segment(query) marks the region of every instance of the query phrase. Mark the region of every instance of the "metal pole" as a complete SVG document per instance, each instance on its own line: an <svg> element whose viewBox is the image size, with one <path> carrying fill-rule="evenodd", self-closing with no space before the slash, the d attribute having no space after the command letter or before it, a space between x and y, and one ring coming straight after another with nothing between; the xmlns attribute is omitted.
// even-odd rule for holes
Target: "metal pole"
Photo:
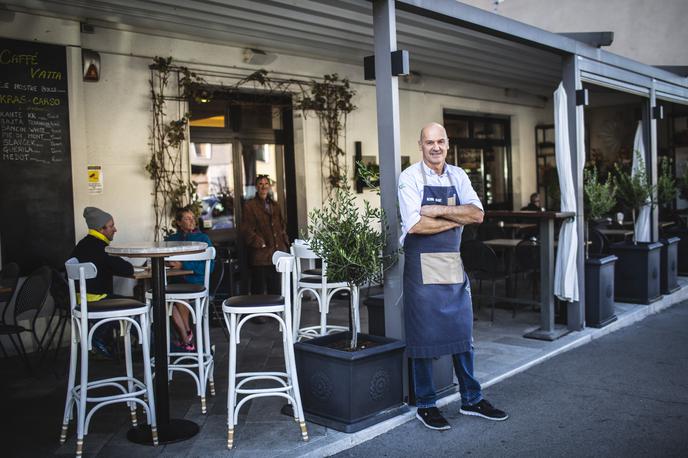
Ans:
<svg viewBox="0 0 688 458"><path fill-rule="evenodd" d="M397 198L398 178L400 172L400 133L398 87L398 78L392 76L391 61L391 52L396 50L396 28L394 0L374 0L373 5L373 13L377 112L378 146L380 165L380 183L381 205L385 212L389 233L385 254L397 253L399 246L400 227ZM402 277L403 267L403 257L400 257L398 262L385 273L384 288L385 334L389 337L403 339Z"/></svg>
<svg viewBox="0 0 688 458"><path fill-rule="evenodd" d="M650 97L648 101L643 103L642 117L643 125L643 140L646 148L646 157L644 158L646 163L646 170L649 184L656 186L658 178L657 121L652 114L654 109L657 104L656 97L655 82L653 79L650 91ZM658 219L659 209L658 205L651 208L651 230L650 241L656 242L659 238L659 221ZM653 199L656 202L657 194L655 188Z"/></svg>
<svg viewBox="0 0 688 458"><path fill-rule="evenodd" d="M398 83L397 77L392 76L391 59L391 52L396 50L396 35L395 2L391 0L373 0L374 44L375 62L378 145L380 168L380 189L381 205L385 213L388 227L388 236L385 252L386 256L399 252L400 222L397 199L398 179L401 170L400 157L400 133ZM386 271L384 278L384 296L385 336L404 340L402 281L403 273L403 254L396 263ZM402 377L404 394L409 393L408 377ZM406 358L404 358L403 374L407 374Z"/></svg>

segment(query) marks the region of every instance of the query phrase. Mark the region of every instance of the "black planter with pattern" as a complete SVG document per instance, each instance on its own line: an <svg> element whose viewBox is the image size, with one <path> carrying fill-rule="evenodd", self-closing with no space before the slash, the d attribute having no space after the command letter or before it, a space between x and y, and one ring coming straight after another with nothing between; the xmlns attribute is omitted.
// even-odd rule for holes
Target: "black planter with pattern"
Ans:
<svg viewBox="0 0 688 458"><path fill-rule="evenodd" d="M635 244L631 242L621 242L610 245L610 252L619 258L615 265L615 301L622 302L644 304L649 304L661 298L660 287L660 259L662 243L658 242L639 242Z"/></svg>
<svg viewBox="0 0 688 458"><path fill-rule="evenodd" d="M618 257L611 255L603 255L598 257L592 256L586 259L585 268L585 316L586 326L598 328L603 327L617 320L614 308L614 281L615 263Z"/></svg>
<svg viewBox="0 0 688 458"><path fill-rule="evenodd" d="M403 376L402 372L405 343L386 337L359 334L359 343L368 341L374 344L367 348L352 352L332 348L349 339L350 333L335 333L295 344L295 356L302 403L307 420L340 431L350 433L358 431L404 412L408 409L403 400Z"/></svg>
<svg viewBox="0 0 688 458"><path fill-rule="evenodd" d="M678 249L680 238L676 237L670 237L661 239L660 240L662 244L661 253L661 265L660 288L662 294L670 294L680 289L678 282Z"/></svg>

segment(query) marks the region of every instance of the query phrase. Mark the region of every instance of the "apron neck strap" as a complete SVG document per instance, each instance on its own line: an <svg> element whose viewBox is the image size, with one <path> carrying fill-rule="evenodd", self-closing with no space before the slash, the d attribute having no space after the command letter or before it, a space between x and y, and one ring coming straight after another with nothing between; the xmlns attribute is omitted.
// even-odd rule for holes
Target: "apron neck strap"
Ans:
<svg viewBox="0 0 688 458"><path fill-rule="evenodd" d="M445 172L447 175L451 184L455 189L458 195L459 189L459 188L456 184L449 169L447 164L445 162ZM421 162L420 172L422 176L424 186L427 186L427 177L424 168L424 164L425 163Z"/></svg>

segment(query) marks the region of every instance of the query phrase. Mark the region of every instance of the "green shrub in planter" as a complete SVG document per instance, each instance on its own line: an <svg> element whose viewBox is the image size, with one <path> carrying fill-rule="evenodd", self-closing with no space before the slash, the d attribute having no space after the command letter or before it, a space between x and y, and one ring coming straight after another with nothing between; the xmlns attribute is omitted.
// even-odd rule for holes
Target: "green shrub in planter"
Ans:
<svg viewBox="0 0 688 458"><path fill-rule="evenodd" d="M380 282L385 266L391 265L396 256L382 256L387 241L387 229L383 209L373 208L366 200L362 209L357 205L355 196L349 189L339 188L334 191L334 195L322 209L315 209L310 213L308 227L310 248L327 263L327 278L334 282L347 282L352 289L350 309L353 327L358 323L354 318L354 307L358 307L358 291L361 285L370 282ZM352 329L351 350L356 349L359 329Z"/></svg>
<svg viewBox="0 0 688 458"><path fill-rule="evenodd" d="M631 172L623 169L617 164L615 164L615 177L614 181L616 188L616 195L619 201L623 206L631 211L634 228L635 229L636 217L639 213L641 208L646 205L654 206L655 202L653 199L655 186L649 185L643 159L640 155L639 151L636 151L637 158L642 163L634 177ZM633 242L637 243L636 236L634 229Z"/></svg>
<svg viewBox="0 0 688 458"><path fill-rule="evenodd" d="M586 242L585 283L585 310L586 326L602 327L616 320L614 312L614 275L615 263L618 258L613 255L609 255L598 257L588 257L588 246ZM602 184L598 178L597 167L584 170L585 220L598 220L605 216L616 204L615 198L616 188L610 174L608 174L606 182ZM587 241L588 227L586 223L585 228Z"/></svg>
<svg viewBox="0 0 688 458"><path fill-rule="evenodd" d="M671 159L662 156L660 164L660 172L658 176L657 187L657 201L660 207L668 208L673 203L678 193L676 182L671 172Z"/></svg>

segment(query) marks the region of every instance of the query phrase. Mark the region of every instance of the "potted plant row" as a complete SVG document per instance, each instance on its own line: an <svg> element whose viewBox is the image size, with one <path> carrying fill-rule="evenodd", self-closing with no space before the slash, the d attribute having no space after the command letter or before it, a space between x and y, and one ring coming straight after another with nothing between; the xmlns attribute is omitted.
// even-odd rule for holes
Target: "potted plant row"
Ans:
<svg viewBox="0 0 688 458"><path fill-rule="evenodd" d="M589 252L589 246L586 242L585 281L585 310L586 326L595 327L602 327L617 320L614 309L615 264L618 258L601 250L593 253ZM589 232L596 229L590 227L597 221L605 217L616 204L615 197L615 185L609 174L605 183L599 182L596 168L584 170L584 179L585 215L587 222L585 226L586 234L586 241L590 239Z"/></svg>
<svg viewBox="0 0 688 458"><path fill-rule="evenodd" d="M618 201L626 210L631 212L634 228L632 241L625 241L613 244L610 249L611 253L619 257L615 271L615 301L644 304L649 304L661 298L660 289L660 261L662 244L658 242L637 241L637 221L641 208L645 206L653 206L657 203L653 199L655 187L648 183L643 157L636 150L637 159L641 164L635 174L615 164L615 175L614 179Z"/></svg>
<svg viewBox="0 0 688 458"><path fill-rule="evenodd" d="M394 261L393 257L381 257L386 241L387 231L382 210L374 208L365 200L363 208L358 207L353 193L347 189L338 188L322 209L316 209L309 214L308 237L310 248L327 263L328 282L347 282L351 289L350 300L350 330L295 343L296 363L304 411L308 420L343 432L354 432L399 414L408 409L403 402L403 384L402 373L405 344L400 341L382 336L375 336L361 333L354 312L359 306L359 292L361 285L371 282L379 282L385 267Z"/></svg>
<svg viewBox="0 0 688 458"><path fill-rule="evenodd" d="M679 235L686 237L685 230L683 234L669 231L661 231L662 235L660 239L662 245L660 259L661 264L660 285L660 290L662 294L670 294L680 289L678 282L678 252L681 239ZM678 190L676 182L671 173L671 165L670 160L666 157L662 157L660 164L660 171L657 183L657 198L660 209L660 221L668 219L667 215L671 213L671 207L675 200L678 194Z"/></svg>

